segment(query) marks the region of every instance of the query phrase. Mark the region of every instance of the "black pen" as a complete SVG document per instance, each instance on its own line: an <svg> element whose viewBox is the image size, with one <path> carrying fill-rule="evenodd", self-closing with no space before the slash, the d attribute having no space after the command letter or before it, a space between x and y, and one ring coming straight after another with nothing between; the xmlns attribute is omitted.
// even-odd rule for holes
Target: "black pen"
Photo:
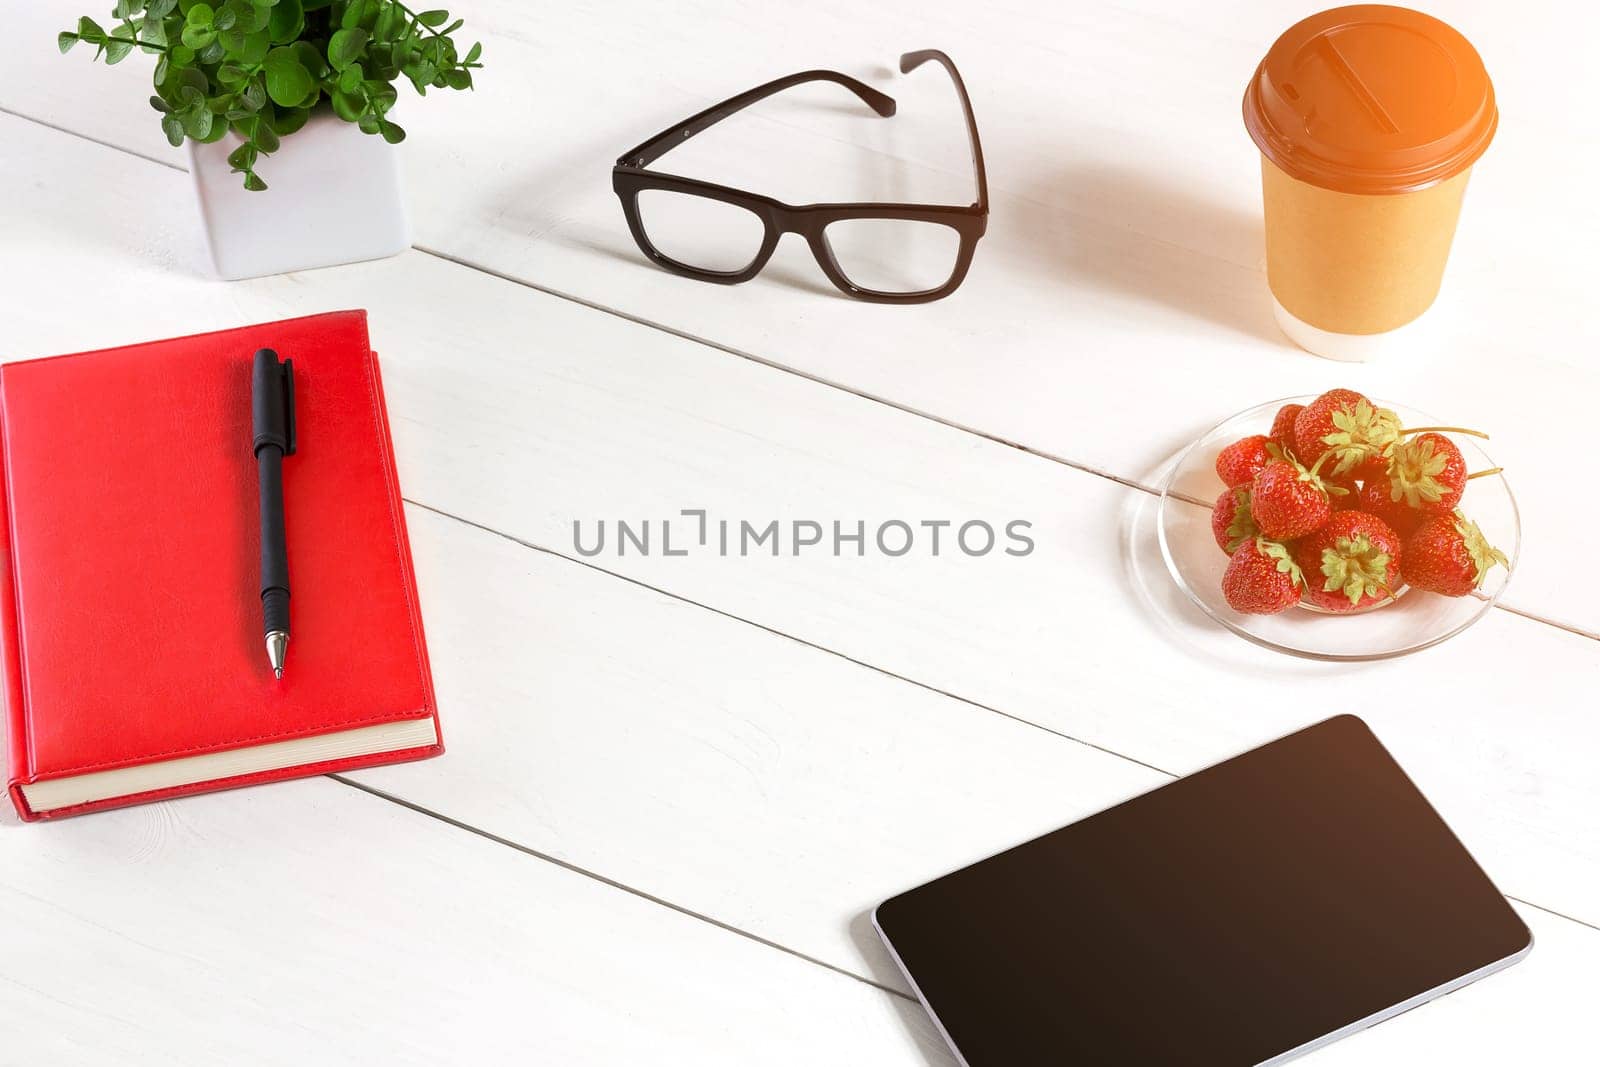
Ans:
<svg viewBox="0 0 1600 1067"><path fill-rule="evenodd" d="M262 348L255 353L252 378L253 449L258 471L261 557L261 596L267 657L276 677L282 679L290 632L289 589L283 496L282 467L284 456L294 455L296 441L292 360L279 361L276 351Z"/></svg>

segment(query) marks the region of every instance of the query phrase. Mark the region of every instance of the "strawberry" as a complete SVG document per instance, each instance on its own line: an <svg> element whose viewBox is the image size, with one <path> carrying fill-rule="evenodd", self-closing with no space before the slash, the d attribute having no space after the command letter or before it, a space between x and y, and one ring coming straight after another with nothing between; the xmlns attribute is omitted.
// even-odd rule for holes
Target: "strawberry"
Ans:
<svg viewBox="0 0 1600 1067"><path fill-rule="evenodd" d="M1256 475L1251 488L1251 513L1262 534L1271 539L1285 541L1313 532L1325 523L1331 513L1330 490L1314 468L1308 469L1291 458L1273 459ZM1342 487L1335 487L1336 493L1344 493Z"/></svg>
<svg viewBox="0 0 1600 1067"><path fill-rule="evenodd" d="M1358 511L1343 511L1335 514L1324 527L1295 546L1294 557L1305 577L1304 600L1317 607L1333 612L1347 612L1370 606L1389 598L1399 583L1401 574L1402 544L1400 537L1378 517Z"/></svg>
<svg viewBox="0 0 1600 1067"><path fill-rule="evenodd" d="M1467 466L1460 450L1450 439L1437 432L1426 432L1389 446L1387 469L1391 499L1430 514L1445 515L1453 511L1461 499L1467 480Z"/></svg>
<svg viewBox="0 0 1600 1067"><path fill-rule="evenodd" d="M1222 578L1222 590L1229 605L1238 612L1253 614L1275 614L1294 606L1299 600L1303 577L1287 546L1258 536L1243 542L1233 554Z"/></svg>
<svg viewBox="0 0 1600 1067"><path fill-rule="evenodd" d="M1212 531L1217 542L1224 552L1230 555L1246 540L1256 538L1258 531L1250 512L1250 486L1239 485L1223 491L1217 499L1212 512Z"/></svg>
<svg viewBox="0 0 1600 1067"><path fill-rule="evenodd" d="M1216 472L1226 486L1233 487L1251 482L1260 469L1272 458L1269 453L1269 439L1263 435L1253 435L1230 444L1219 453L1215 465Z"/></svg>
<svg viewBox="0 0 1600 1067"><path fill-rule="evenodd" d="M1448 596L1462 596L1481 586L1489 570L1496 564L1509 568L1510 564L1504 553L1490 545L1477 525L1457 511L1452 514L1431 516L1406 541L1403 573L1406 581L1413 586Z"/></svg>
<svg viewBox="0 0 1600 1067"><path fill-rule="evenodd" d="M1380 474L1363 482L1355 498L1353 509L1380 517L1392 530L1406 538L1428 517L1427 513L1406 503L1403 498L1397 499L1392 495L1390 482L1386 474Z"/></svg>
<svg viewBox="0 0 1600 1067"><path fill-rule="evenodd" d="M1359 507L1358 496L1359 486L1353 478L1338 478L1324 476L1323 480L1330 493L1330 505L1333 512L1348 510L1366 510Z"/></svg>
<svg viewBox="0 0 1600 1067"><path fill-rule="evenodd" d="M1388 472L1388 448L1383 451L1370 456L1360 462L1348 473L1349 477L1363 483L1375 480L1387 480Z"/></svg>
<svg viewBox="0 0 1600 1067"><path fill-rule="evenodd" d="M1296 416L1294 428L1294 452L1303 463L1314 464L1326 451L1333 450L1334 458L1329 473L1336 475L1348 474L1364 461L1375 455L1399 438L1401 430L1399 417L1391 410L1377 407L1360 393L1346 389L1333 389L1317 397Z"/></svg>
<svg viewBox="0 0 1600 1067"><path fill-rule="evenodd" d="M1304 409L1304 405L1290 403L1281 407L1274 419L1268 434L1269 439L1285 450L1293 452L1296 447L1294 432L1294 425L1299 414Z"/></svg>

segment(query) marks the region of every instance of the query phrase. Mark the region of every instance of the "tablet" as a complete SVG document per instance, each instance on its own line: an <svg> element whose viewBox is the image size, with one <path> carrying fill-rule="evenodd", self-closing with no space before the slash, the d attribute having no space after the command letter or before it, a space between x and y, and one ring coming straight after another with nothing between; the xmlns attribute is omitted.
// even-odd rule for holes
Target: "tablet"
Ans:
<svg viewBox="0 0 1600 1067"><path fill-rule="evenodd" d="M1058 1064L1220 1067L1278 1064L1456 989L1516 961L1531 949L1531 933L1423 796L1360 719L1346 715L1320 723L892 898L873 913L880 935L961 1061L970 1067Z"/></svg>

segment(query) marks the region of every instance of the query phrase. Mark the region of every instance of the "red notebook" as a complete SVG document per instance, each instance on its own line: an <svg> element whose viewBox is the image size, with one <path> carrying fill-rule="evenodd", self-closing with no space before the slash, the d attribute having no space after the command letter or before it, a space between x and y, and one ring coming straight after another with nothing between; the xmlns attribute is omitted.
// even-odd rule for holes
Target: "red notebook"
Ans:
<svg viewBox="0 0 1600 1067"><path fill-rule="evenodd" d="M443 751L376 355L370 351L364 311L348 311L96 352L0 366L0 670L7 723L9 792L23 819L46 818L236 786L430 756ZM284 678L275 680L264 653L259 580L259 517L251 415L251 357L263 346L294 362L297 450L283 465L292 633Z"/></svg>

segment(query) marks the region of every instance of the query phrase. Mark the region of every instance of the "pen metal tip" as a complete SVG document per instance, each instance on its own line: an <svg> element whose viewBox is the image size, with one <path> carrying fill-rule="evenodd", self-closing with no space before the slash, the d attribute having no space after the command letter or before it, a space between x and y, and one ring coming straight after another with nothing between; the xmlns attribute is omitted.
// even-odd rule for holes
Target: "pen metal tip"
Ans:
<svg viewBox="0 0 1600 1067"><path fill-rule="evenodd" d="M269 665L274 671L276 678L282 679L289 635L282 631L272 631L267 634L265 642Z"/></svg>

